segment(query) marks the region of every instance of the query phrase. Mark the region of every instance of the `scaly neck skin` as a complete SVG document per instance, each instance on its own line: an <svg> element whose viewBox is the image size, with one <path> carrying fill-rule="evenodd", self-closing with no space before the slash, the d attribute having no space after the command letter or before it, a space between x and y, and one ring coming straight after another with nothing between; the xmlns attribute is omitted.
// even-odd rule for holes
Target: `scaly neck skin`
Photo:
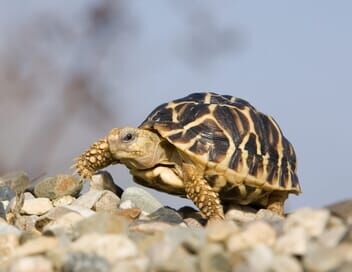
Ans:
<svg viewBox="0 0 352 272"><path fill-rule="evenodd" d="M126 159L122 159L121 162L131 169L135 169L142 170L149 169L159 164L166 165L174 165L178 169L178 165L182 165L182 160L180 156L176 150L174 146L173 146L165 140L161 140L156 146L153 152L148 152L145 156L141 156L137 158L131 159L132 158Z"/></svg>

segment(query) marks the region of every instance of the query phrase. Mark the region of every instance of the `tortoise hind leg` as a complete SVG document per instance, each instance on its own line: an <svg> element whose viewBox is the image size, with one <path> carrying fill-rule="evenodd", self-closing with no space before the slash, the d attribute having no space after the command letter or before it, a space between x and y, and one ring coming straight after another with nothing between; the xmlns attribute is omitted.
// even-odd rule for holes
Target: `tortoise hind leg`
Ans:
<svg viewBox="0 0 352 272"><path fill-rule="evenodd" d="M211 220L224 219L223 208L220 202L219 196L212 188L203 177L202 173L199 172L194 165L184 163L182 167L184 176L183 180L187 197L193 201L194 203L207 218Z"/></svg>
<svg viewBox="0 0 352 272"><path fill-rule="evenodd" d="M284 203L288 197L288 193L286 192L279 191L275 191L270 194L268 201L267 209L281 216L284 216Z"/></svg>

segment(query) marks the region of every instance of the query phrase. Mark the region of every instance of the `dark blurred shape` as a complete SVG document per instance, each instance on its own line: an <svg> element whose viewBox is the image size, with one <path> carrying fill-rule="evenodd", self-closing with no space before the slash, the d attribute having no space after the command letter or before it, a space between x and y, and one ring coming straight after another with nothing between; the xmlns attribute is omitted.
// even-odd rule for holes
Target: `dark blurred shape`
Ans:
<svg viewBox="0 0 352 272"><path fill-rule="evenodd" d="M94 131L109 127L116 121L116 110L110 108L108 102L111 97L108 93L118 96L119 92L111 82L120 77L118 73L111 78L112 74L103 73L111 69L110 64L107 60L113 55L118 57L121 66L126 60L125 54L120 52L132 41L138 31L137 23L130 11L128 1L105 0L92 3L82 3L74 18L66 14L65 10L57 9L54 3L50 6L40 10L39 14L25 17L23 22L10 22L14 25L9 38L0 49L0 88L1 92L0 107L0 120L2 128L0 162L0 174L13 169L24 169L35 176L45 171L54 164L53 157L58 153L70 150L57 150L62 140L71 128L76 134L76 138L80 138L79 131L85 126Z"/></svg>

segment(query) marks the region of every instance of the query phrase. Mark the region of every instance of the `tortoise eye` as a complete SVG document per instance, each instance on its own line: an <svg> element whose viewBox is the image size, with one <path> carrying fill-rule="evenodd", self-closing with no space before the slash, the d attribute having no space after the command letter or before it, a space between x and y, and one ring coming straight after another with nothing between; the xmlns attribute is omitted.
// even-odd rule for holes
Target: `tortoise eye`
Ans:
<svg viewBox="0 0 352 272"><path fill-rule="evenodd" d="M134 135L132 133L128 133L124 135L122 139L123 142L128 142L134 139Z"/></svg>

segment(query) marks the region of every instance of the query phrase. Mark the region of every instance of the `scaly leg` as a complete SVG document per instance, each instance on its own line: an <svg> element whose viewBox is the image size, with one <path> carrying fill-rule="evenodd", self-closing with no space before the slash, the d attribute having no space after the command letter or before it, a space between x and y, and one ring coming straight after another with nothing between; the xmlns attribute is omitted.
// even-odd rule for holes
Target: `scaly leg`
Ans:
<svg viewBox="0 0 352 272"><path fill-rule="evenodd" d="M183 180L187 197L192 200L195 204L205 216L209 219L213 220L220 219L224 219L223 208L220 202L219 195L212 189L204 178L202 174L198 171L194 165L184 163L182 168L183 172L184 179Z"/></svg>
<svg viewBox="0 0 352 272"><path fill-rule="evenodd" d="M89 180L95 172L112 164L117 163L112 157L112 154L110 153L108 143L106 138L104 138L99 140L90 146L90 148L83 153L77 158L73 167L77 169L75 170L82 179L88 178Z"/></svg>
<svg viewBox="0 0 352 272"><path fill-rule="evenodd" d="M279 191L275 191L269 196L267 208L268 209L277 214L281 216L284 216L284 203L285 201L288 197L288 193Z"/></svg>

